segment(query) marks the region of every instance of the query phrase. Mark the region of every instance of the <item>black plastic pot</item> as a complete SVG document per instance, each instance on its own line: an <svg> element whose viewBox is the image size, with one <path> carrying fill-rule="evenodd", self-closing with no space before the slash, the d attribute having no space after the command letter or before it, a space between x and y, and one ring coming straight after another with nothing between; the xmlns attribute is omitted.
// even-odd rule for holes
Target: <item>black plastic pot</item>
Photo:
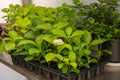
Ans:
<svg viewBox="0 0 120 80"><path fill-rule="evenodd" d="M80 73L78 74L74 74L76 73L69 74L67 75L60 72L60 71L45 65L41 65L40 63L32 61L28 62L26 62L22 64L27 66L25 66L26 68L27 69L38 74L42 75L45 79L58 80L88 80L88 79L92 80L96 77L95 76L102 74L104 72L104 68L105 62L100 63L92 65L89 69L82 69ZM12 56L13 61L14 59L13 64L15 61L15 65L17 61L17 65L21 66L21 63L18 62L22 61L22 59L18 57Z"/></svg>
<svg viewBox="0 0 120 80"><path fill-rule="evenodd" d="M102 49L106 49L112 51L112 54L111 55L107 54L104 55L103 58L107 59L108 62L116 63L120 63L120 39L114 39L113 42L113 44L112 44L108 42L107 42L102 45Z"/></svg>

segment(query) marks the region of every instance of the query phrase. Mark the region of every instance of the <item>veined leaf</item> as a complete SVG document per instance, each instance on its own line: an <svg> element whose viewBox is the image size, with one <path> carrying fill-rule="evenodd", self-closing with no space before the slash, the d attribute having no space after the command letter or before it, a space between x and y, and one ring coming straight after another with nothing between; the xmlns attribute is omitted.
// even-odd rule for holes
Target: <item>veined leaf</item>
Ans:
<svg viewBox="0 0 120 80"><path fill-rule="evenodd" d="M7 51L12 50L15 48L15 43L11 42L8 42L5 46L5 48Z"/></svg>
<svg viewBox="0 0 120 80"><path fill-rule="evenodd" d="M46 30L51 30L52 29L52 25L48 23L43 23L45 24L41 24L36 27L36 28Z"/></svg>
<svg viewBox="0 0 120 80"><path fill-rule="evenodd" d="M86 55L90 55L91 54L91 50L87 49L83 50L83 51Z"/></svg>
<svg viewBox="0 0 120 80"><path fill-rule="evenodd" d="M34 41L30 40L22 40L18 43L18 47L19 46L26 44L34 44L32 45L36 46L36 43Z"/></svg>
<svg viewBox="0 0 120 80"><path fill-rule="evenodd" d="M40 46L43 40L42 37L44 35L39 35L35 40L35 41L40 48Z"/></svg>
<svg viewBox="0 0 120 80"><path fill-rule="evenodd" d="M58 37L66 37L66 35L64 31L59 29L56 29L52 30L52 33Z"/></svg>
<svg viewBox="0 0 120 80"><path fill-rule="evenodd" d="M72 46L69 44L64 44L60 46L57 46L58 53L62 53L60 52L65 48L69 49L67 50L72 50Z"/></svg>
<svg viewBox="0 0 120 80"><path fill-rule="evenodd" d="M71 36L71 37L82 36L84 33L85 32L81 30L77 30L73 32Z"/></svg>
<svg viewBox="0 0 120 80"><path fill-rule="evenodd" d="M66 27L68 24L68 22L60 22L56 24L52 27L55 28L60 29Z"/></svg>
<svg viewBox="0 0 120 80"><path fill-rule="evenodd" d="M41 37L43 38L42 39L52 44L54 39L56 39L52 37L54 36L49 35L45 35Z"/></svg>
<svg viewBox="0 0 120 80"><path fill-rule="evenodd" d="M54 53L50 53L46 54L45 58L47 62L52 61L56 56L56 54Z"/></svg>
<svg viewBox="0 0 120 80"><path fill-rule="evenodd" d="M106 41L105 39L98 39L93 41L92 41L91 45L97 45L102 43Z"/></svg>
<svg viewBox="0 0 120 80"><path fill-rule="evenodd" d="M77 67L77 63L75 62L70 62L70 65L74 67L75 69Z"/></svg>
<svg viewBox="0 0 120 80"><path fill-rule="evenodd" d="M25 59L25 61L29 61L33 60L34 57L31 55L27 55L29 56L25 57L24 61Z"/></svg>
<svg viewBox="0 0 120 80"><path fill-rule="evenodd" d="M60 60L61 62L63 60L63 56L59 54L56 54L56 58Z"/></svg>
<svg viewBox="0 0 120 80"><path fill-rule="evenodd" d="M86 31L85 31L81 38L81 42L84 42L88 44L91 42L91 36L90 32Z"/></svg>
<svg viewBox="0 0 120 80"><path fill-rule="evenodd" d="M17 32L13 31L9 31L8 35L9 35L12 40L15 41L16 40L18 35L17 36Z"/></svg>
<svg viewBox="0 0 120 80"><path fill-rule="evenodd" d="M29 48L29 54L32 55L36 53L40 53L42 51L35 48L31 48L30 50Z"/></svg>
<svg viewBox="0 0 120 80"><path fill-rule="evenodd" d="M58 66L59 70L60 69L62 68L64 64L63 63L59 63Z"/></svg>
<svg viewBox="0 0 120 80"><path fill-rule="evenodd" d="M69 37L72 33L72 27L67 27L66 29L66 33Z"/></svg>
<svg viewBox="0 0 120 80"><path fill-rule="evenodd" d="M69 54L69 59L71 62L75 62L76 60L76 55L72 50Z"/></svg>

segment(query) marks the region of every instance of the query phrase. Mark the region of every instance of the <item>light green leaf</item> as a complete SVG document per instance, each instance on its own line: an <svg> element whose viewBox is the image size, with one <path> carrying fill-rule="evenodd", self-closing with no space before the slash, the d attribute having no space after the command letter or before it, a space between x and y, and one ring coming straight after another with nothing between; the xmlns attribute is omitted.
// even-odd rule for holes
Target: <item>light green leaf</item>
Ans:
<svg viewBox="0 0 120 80"><path fill-rule="evenodd" d="M72 46L70 44L66 44L64 43L63 45L57 46L58 53L62 53L60 52L65 48L69 49L67 50L72 50Z"/></svg>
<svg viewBox="0 0 120 80"><path fill-rule="evenodd" d="M66 27L68 24L68 22L60 22L56 24L52 27L55 28L60 29Z"/></svg>
<svg viewBox="0 0 120 80"><path fill-rule="evenodd" d="M64 57L63 61L68 64L69 63L69 59Z"/></svg>
<svg viewBox="0 0 120 80"><path fill-rule="evenodd" d="M58 66L59 70L60 69L62 68L64 64L63 63L59 63Z"/></svg>
<svg viewBox="0 0 120 80"><path fill-rule="evenodd" d="M106 41L105 39L99 39L92 41L93 42L89 45L97 45L102 43Z"/></svg>
<svg viewBox="0 0 120 80"><path fill-rule="evenodd" d="M66 33L69 37L71 35L72 31L72 27L67 27L66 29Z"/></svg>
<svg viewBox="0 0 120 80"><path fill-rule="evenodd" d="M36 43L34 41L30 40L21 40L18 44L17 46L20 46L26 44L34 44L32 45L36 46Z"/></svg>
<svg viewBox="0 0 120 80"><path fill-rule="evenodd" d="M29 48L29 54L32 55L36 53L40 53L42 51L35 48L31 48L30 50Z"/></svg>
<svg viewBox="0 0 120 80"><path fill-rule="evenodd" d="M62 69L62 73L63 73L67 74L68 72L67 73L68 69L68 65L63 65Z"/></svg>
<svg viewBox="0 0 120 80"><path fill-rule="evenodd" d="M51 30L52 29L52 25L48 23L43 23L45 24L41 24L36 27L36 28L46 30Z"/></svg>
<svg viewBox="0 0 120 80"><path fill-rule="evenodd" d="M61 62L63 60L63 56L59 54L56 54L56 58L60 60Z"/></svg>
<svg viewBox="0 0 120 80"><path fill-rule="evenodd" d="M26 61L30 61L34 59L35 58L31 55L28 55L27 58L26 56L24 60Z"/></svg>
<svg viewBox="0 0 120 80"><path fill-rule="evenodd" d="M72 37L74 37L79 36L79 37L83 35L84 33L85 32L81 30L77 30L73 32L71 36Z"/></svg>
<svg viewBox="0 0 120 80"><path fill-rule="evenodd" d="M69 54L69 59L71 62L75 62L76 60L76 55L72 50Z"/></svg>
<svg viewBox="0 0 120 80"><path fill-rule="evenodd" d="M18 35L17 36L17 32L13 31L9 31L8 34L10 38L14 41L16 40Z"/></svg>
<svg viewBox="0 0 120 80"><path fill-rule="evenodd" d="M64 31L59 29L56 29L52 30L52 33L58 37L66 37L66 35Z"/></svg>
<svg viewBox="0 0 120 80"><path fill-rule="evenodd" d="M47 55L46 53L45 59L47 62L52 61L56 56L56 54L54 53L48 53Z"/></svg>
<svg viewBox="0 0 120 80"><path fill-rule="evenodd" d="M27 25L31 25L31 20L29 18L25 17L26 18L20 18L12 25L17 26L18 26L23 29L25 29L29 26Z"/></svg>
<svg viewBox="0 0 120 80"><path fill-rule="evenodd" d="M35 39L36 45L37 43L38 48L41 48L41 44L43 40L42 37L44 35L40 35Z"/></svg>
<svg viewBox="0 0 120 80"><path fill-rule="evenodd" d="M91 50L87 49L83 50L83 51L86 55L90 55L91 54Z"/></svg>
<svg viewBox="0 0 120 80"><path fill-rule="evenodd" d="M75 62L70 62L70 65L74 67L75 69L77 67L77 63Z"/></svg>
<svg viewBox="0 0 120 80"><path fill-rule="evenodd" d="M5 46L5 48L7 51L12 50L15 48L15 43L11 42L8 42Z"/></svg>
<svg viewBox="0 0 120 80"><path fill-rule="evenodd" d="M49 35L45 34L47 35L43 35L42 38L44 40L52 44L54 39L56 38L56 37Z"/></svg>

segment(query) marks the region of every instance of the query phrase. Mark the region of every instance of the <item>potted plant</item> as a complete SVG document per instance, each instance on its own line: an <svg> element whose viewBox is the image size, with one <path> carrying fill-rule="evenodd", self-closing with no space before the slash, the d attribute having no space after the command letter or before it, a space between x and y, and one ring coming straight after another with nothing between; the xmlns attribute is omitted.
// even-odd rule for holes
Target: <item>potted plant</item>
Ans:
<svg viewBox="0 0 120 80"><path fill-rule="evenodd" d="M25 63L23 66L28 68L32 68L31 70L36 70L40 69L42 75L47 75L46 77L54 80L58 79L59 80L67 80L80 79L82 75L79 74L75 75L75 73L80 73L78 72L84 73L83 75L87 75L88 74L90 69L87 68L91 67L91 65L99 62L100 58L103 54L103 52L109 52L105 50L99 51L101 50L95 50L99 53L95 57L91 57L92 49L91 47L102 43L106 41L106 39L97 38L93 39L90 32L87 30L78 30L76 27L78 22L75 22L79 19L75 16L77 16L77 12L75 8L72 7L65 4L63 4L63 6L56 8L49 8L38 6L30 5L26 5L21 7L19 6L17 10L22 10L16 15L15 16L16 12L10 15L14 15L13 17L9 16L6 18L9 19L8 17L12 17L10 19L11 24L8 28L8 33L6 37L2 38L1 39L1 44L2 46L0 48L2 51L5 50L15 56L19 57L21 58L19 59ZM96 68L94 67L93 66L91 71L95 72L96 70L98 66ZM53 68L58 69L60 70L58 71L54 70ZM31 65L28 67L26 64L30 64ZM33 67L30 66L33 66L37 66L37 68ZM56 74L57 78L53 78L53 76L55 77ZM28 62L24 62L24 60L29 61ZM8 12L4 11L4 12L8 13L7 15L9 14ZM18 57L14 59L18 60ZM97 74L95 73L92 75ZM9 10L9 9L10 8L6 9ZM15 7L17 6L12 6ZM18 63L20 62L19 60ZM50 74L51 73L52 73L54 74ZM84 79L86 78L85 76Z"/></svg>
<svg viewBox="0 0 120 80"><path fill-rule="evenodd" d="M98 3L93 3L89 5L83 5L83 4L78 1L80 0L74 0L74 2L79 11L79 15L82 15L83 17L83 18L81 22L78 27L81 29L90 31L91 32L93 37L96 38L96 37L99 38L104 38L108 40L103 44L105 45L101 44L104 46L100 46L100 49L106 49L111 50L113 54L111 55L105 54L106 58L111 62L120 62L119 57L120 57L119 54L119 46L118 48L119 42L119 37L120 29L119 31L120 23L120 15L117 10L116 8L119 7L118 2L117 0L105 0L107 1L102 0L98 0ZM107 45L105 48L106 43ZM114 44L111 44L112 43Z"/></svg>

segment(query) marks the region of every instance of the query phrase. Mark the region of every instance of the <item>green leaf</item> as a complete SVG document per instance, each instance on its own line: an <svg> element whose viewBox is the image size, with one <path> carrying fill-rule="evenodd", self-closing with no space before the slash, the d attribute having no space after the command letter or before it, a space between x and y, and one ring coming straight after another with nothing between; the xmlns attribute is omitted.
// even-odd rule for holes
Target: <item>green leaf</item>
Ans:
<svg viewBox="0 0 120 80"><path fill-rule="evenodd" d="M71 62L75 62L76 60L76 55L72 50L69 54L69 59Z"/></svg>
<svg viewBox="0 0 120 80"><path fill-rule="evenodd" d="M67 73L68 69L68 66L67 65L63 65L62 69L62 73L63 73L67 74L68 72Z"/></svg>
<svg viewBox="0 0 120 80"><path fill-rule="evenodd" d="M28 52L26 51L15 51L12 55L18 56L19 55L28 55Z"/></svg>
<svg viewBox="0 0 120 80"><path fill-rule="evenodd" d="M77 30L73 32L71 36L72 37L74 37L79 36L79 37L83 35L84 33L85 32L81 30Z"/></svg>
<svg viewBox="0 0 120 80"><path fill-rule="evenodd" d="M85 44L89 44L91 41L91 36L90 32L86 31L85 31L81 38L81 41L87 43Z"/></svg>
<svg viewBox="0 0 120 80"><path fill-rule="evenodd" d="M80 0L73 0L73 3L77 5L80 5L80 3L81 5Z"/></svg>
<svg viewBox="0 0 120 80"><path fill-rule="evenodd" d="M34 41L30 40L21 40L18 44L17 46L20 46L26 44L34 44L32 45L36 46L36 43Z"/></svg>
<svg viewBox="0 0 120 80"><path fill-rule="evenodd" d="M64 64L63 63L59 63L58 66L59 70L60 69L62 68Z"/></svg>
<svg viewBox="0 0 120 80"><path fill-rule="evenodd" d="M8 42L5 46L5 48L7 51L15 49L15 43L11 42Z"/></svg>
<svg viewBox="0 0 120 80"><path fill-rule="evenodd" d="M83 50L84 54L89 55L91 54L91 50L87 49L85 49Z"/></svg>
<svg viewBox="0 0 120 80"><path fill-rule="evenodd" d="M14 24L14 26L18 26L22 29L25 29L29 26L27 25L31 25L32 24L30 19L26 17L24 18L19 18Z"/></svg>
<svg viewBox="0 0 120 80"><path fill-rule="evenodd" d="M80 44L80 37L73 37L72 40L75 44L77 46L81 45Z"/></svg>
<svg viewBox="0 0 120 80"><path fill-rule="evenodd" d="M26 61L30 61L34 59L35 58L31 55L28 55L27 58L26 56L24 60Z"/></svg>
<svg viewBox="0 0 120 80"><path fill-rule="evenodd" d="M7 8L5 8L1 10L2 12L7 13L9 12L9 9Z"/></svg>
<svg viewBox="0 0 120 80"><path fill-rule="evenodd" d="M36 53L40 53L42 51L35 48L31 48L30 50L29 48L29 54L32 55Z"/></svg>
<svg viewBox="0 0 120 80"><path fill-rule="evenodd" d="M63 56L59 54L56 54L56 58L60 60L61 62L63 60Z"/></svg>
<svg viewBox="0 0 120 80"><path fill-rule="evenodd" d="M0 54L4 51L5 47L5 46L4 42L0 42Z"/></svg>
<svg viewBox="0 0 120 80"><path fill-rule="evenodd" d="M52 30L52 33L58 37L66 37L66 35L64 31L59 29L56 29Z"/></svg>
<svg viewBox="0 0 120 80"><path fill-rule="evenodd" d="M48 53L47 55L46 53L45 59L47 62L52 61L56 56L56 54L54 53Z"/></svg>
<svg viewBox="0 0 120 80"><path fill-rule="evenodd" d="M71 71L75 73L80 73L80 70L76 68L72 68Z"/></svg>
<svg viewBox="0 0 120 80"><path fill-rule="evenodd" d="M68 22L60 22L56 24L52 27L55 28L60 29L66 27L68 24Z"/></svg>
<svg viewBox="0 0 120 80"><path fill-rule="evenodd" d="M66 33L69 37L72 33L72 27L67 27L66 29Z"/></svg>
<svg viewBox="0 0 120 80"><path fill-rule="evenodd" d="M63 61L68 64L69 63L69 59L64 57Z"/></svg>
<svg viewBox="0 0 120 80"><path fill-rule="evenodd" d="M31 39L29 38L35 38L36 37L36 33L32 31L28 31L30 32L25 33L24 37L27 38Z"/></svg>
<svg viewBox="0 0 120 80"><path fill-rule="evenodd" d="M97 45L102 43L106 41L105 39L99 39L92 41L93 42L89 45Z"/></svg>
<svg viewBox="0 0 120 80"><path fill-rule="evenodd" d="M38 47L40 48L41 46L42 40L43 42L42 36L44 35L40 35L36 37L38 38L35 39L35 43L36 42Z"/></svg>
<svg viewBox="0 0 120 80"><path fill-rule="evenodd" d="M17 36L17 32L13 31L9 31L8 34L10 38L14 41L16 40L18 35Z"/></svg>
<svg viewBox="0 0 120 80"><path fill-rule="evenodd" d="M69 49L67 50L72 50L72 46L69 44L62 44L64 45L57 46L58 53L62 53L60 52L65 48Z"/></svg>
<svg viewBox="0 0 120 80"><path fill-rule="evenodd" d="M70 65L74 67L75 69L77 67L77 63L75 62L70 62Z"/></svg>
<svg viewBox="0 0 120 80"><path fill-rule="evenodd" d="M49 35L45 34L47 35L43 35L42 38L42 39L52 44L54 39L56 39L56 37Z"/></svg>
<svg viewBox="0 0 120 80"><path fill-rule="evenodd" d="M112 54L112 51L106 50L102 50L102 52L104 52L108 54Z"/></svg>
<svg viewBox="0 0 120 80"><path fill-rule="evenodd" d="M52 29L52 25L48 23L43 23L45 24L41 24L36 27L36 28L46 30L51 30Z"/></svg>

